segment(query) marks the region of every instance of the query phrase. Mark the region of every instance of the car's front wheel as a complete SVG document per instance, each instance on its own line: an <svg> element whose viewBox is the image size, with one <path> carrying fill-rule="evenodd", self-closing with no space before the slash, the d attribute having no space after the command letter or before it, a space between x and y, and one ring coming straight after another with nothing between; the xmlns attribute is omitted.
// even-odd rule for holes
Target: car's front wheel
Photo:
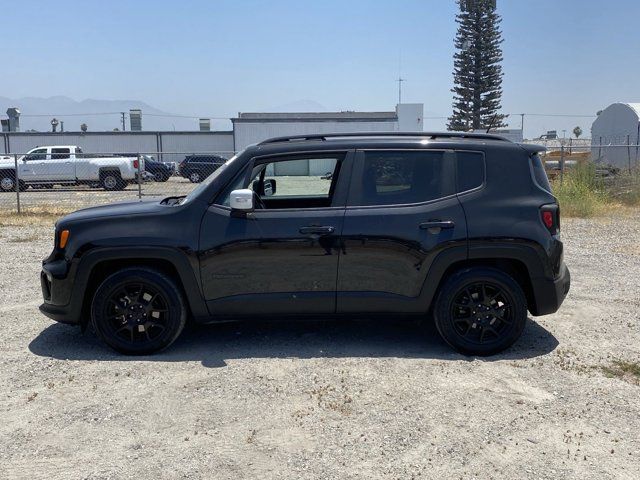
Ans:
<svg viewBox="0 0 640 480"><path fill-rule="evenodd" d="M447 278L438 293L434 310L435 324L440 334L447 343L463 354L483 356L495 354L504 350L513 344L521 335L526 323L527 315L526 297L519 284L509 275L499 270L491 268L467 268L459 271Z"/></svg>
<svg viewBox="0 0 640 480"><path fill-rule="evenodd" d="M95 292L91 307L91 322L98 336L111 347L122 353L132 355L142 355L157 352L167 347L176 340L184 327L186 320L186 308L182 293L174 281L167 276L155 270L140 267L123 269L107 277Z"/></svg>
<svg viewBox="0 0 640 480"><path fill-rule="evenodd" d="M10 192L15 191L15 180L13 176L7 176L0 178L0 190L4 192Z"/></svg>

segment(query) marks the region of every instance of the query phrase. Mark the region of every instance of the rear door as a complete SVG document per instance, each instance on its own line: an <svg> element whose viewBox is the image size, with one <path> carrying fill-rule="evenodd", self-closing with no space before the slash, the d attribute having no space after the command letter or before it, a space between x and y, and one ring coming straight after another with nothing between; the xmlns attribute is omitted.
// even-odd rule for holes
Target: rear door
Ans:
<svg viewBox="0 0 640 480"><path fill-rule="evenodd" d="M404 312L408 313L426 311L424 287L434 258L446 248L456 248L461 258L465 258L467 236L465 215L456 195L455 166L455 155L453 151L420 149L416 150L364 150L357 153L352 176L341 240L343 251L340 257L337 291L337 309L338 313L355 312Z"/></svg>
<svg viewBox="0 0 640 480"><path fill-rule="evenodd" d="M74 162L75 152L71 152L70 147L52 147L51 150L50 159L47 163L48 180L55 180L63 182L74 181L75 179L75 166Z"/></svg>

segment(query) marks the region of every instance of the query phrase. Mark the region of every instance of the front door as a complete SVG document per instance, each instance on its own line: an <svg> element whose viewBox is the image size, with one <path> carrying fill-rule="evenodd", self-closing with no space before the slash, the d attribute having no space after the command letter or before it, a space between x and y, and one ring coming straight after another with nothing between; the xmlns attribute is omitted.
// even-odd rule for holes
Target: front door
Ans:
<svg viewBox="0 0 640 480"><path fill-rule="evenodd" d="M20 171L20 179L26 182L33 182L47 179L47 162L49 161L46 147L33 149L30 153L23 157L22 161L22 165L19 165Z"/></svg>
<svg viewBox="0 0 640 480"><path fill-rule="evenodd" d="M200 267L204 294L212 316L247 314L305 314L334 313L336 306L336 286L339 254L339 237L343 226L348 176L352 155L347 152L322 153L318 154L257 158L242 172L231 183L209 208L202 222L200 242ZM256 211L237 217L227 204L230 191L240 188L252 188L255 194ZM300 162L307 162L308 168L300 175Z"/></svg>
<svg viewBox="0 0 640 480"><path fill-rule="evenodd" d="M343 254L340 259L337 300L337 312L402 312L411 313L425 311L427 307L421 295L433 259L446 247L458 247L461 256L466 257L466 224L464 212L455 194L455 152L425 150L375 150L358 152L354 165L342 236Z"/></svg>

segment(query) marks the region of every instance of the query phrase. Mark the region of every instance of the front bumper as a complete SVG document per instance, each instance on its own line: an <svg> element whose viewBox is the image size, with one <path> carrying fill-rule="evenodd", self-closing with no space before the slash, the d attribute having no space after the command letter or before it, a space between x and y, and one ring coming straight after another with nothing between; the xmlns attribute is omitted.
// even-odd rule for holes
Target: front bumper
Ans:
<svg viewBox="0 0 640 480"><path fill-rule="evenodd" d="M552 280L544 278L532 279L533 287L535 298L535 304L530 310L534 316L546 315L556 312L560 307L569 292L571 280L569 270L564 262L560 266L559 275Z"/></svg>
<svg viewBox="0 0 640 480"><path fill-rule="evenodd" d="M74 286L75 273L77 265L64 259L43 262L40 278L41 286L44 302L39 307L41 312L48 317L58 322L70 324L80 324L81 320L82 299L82 295Z"/></svg>

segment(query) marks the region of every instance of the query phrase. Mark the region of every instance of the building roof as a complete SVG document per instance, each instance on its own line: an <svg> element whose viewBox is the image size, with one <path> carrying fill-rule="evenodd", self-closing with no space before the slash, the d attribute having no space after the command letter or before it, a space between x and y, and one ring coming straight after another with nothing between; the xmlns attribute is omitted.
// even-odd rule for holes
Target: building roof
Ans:
<svg viewBox="0 0 640 480"><path fill-rule="evenodd" d="M342 112L306 112L266 113L239 113L237 118L231 118L232 122L237 123L287 122L356 122L360 121L365 122L390 122L397 121L398 117L396 112L366 112L344 111Z"/></svg>
<svg viewBox="0 0 640 480"><path fill-rule="evenodd" d="M640 103L622 103L632 109L640 119Z"/></svg>

